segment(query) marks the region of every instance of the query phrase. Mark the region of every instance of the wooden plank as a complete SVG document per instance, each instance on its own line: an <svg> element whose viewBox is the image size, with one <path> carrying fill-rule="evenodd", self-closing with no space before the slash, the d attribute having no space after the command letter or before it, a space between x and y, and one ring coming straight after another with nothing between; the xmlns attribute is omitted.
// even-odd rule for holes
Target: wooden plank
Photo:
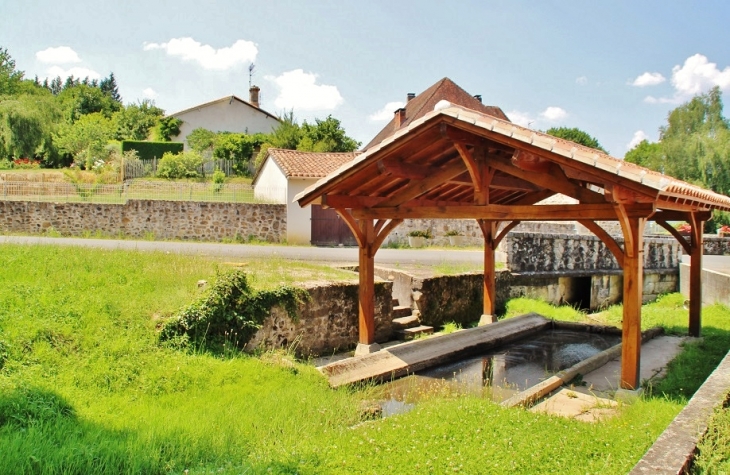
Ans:
<svg viewBox="0 0 730 475"><path fill-rule="evenodd" d="M643 235L645 218L625 218L627 225L624 229L624 240L625 244L623 274L623 313L622 334L621 387L625 389L638 389L640 384L639 378L641 342L641 311L643 288Z"/></svg>
<svg viewBox="0 0 730 475"><path fill-rule="evenodd" d="M412 180L416 179L417 180L423 179L437 171L427 166L419 166L415 164L409 164L397 159L384 159L377 162L378 169L382 173L391 175L400 178Z"/></svg>
<svg viewBox="0 0 730 475"><path fill-rule="evenodd" d="M704 222L697 219L694 213L690 222L692 229L690 271L690 285L689 294L690 299L689 308L689 335L695 337L699 337L701 332L702 291L702 263L704 246L703 243L703 234Z"/></svg>
<svg viewBox="0 0 730 475"><path fill-rule="evenodd" d="M399 219L418 218L447 219L483 219L499 221L506 220L518 220L522 221L537 220L569 221L582 219L605 220L617 220L616 210L609 204L579 204L575 205L521 205L517 206L501 205L470 205L466 206L422 207L399 206L391 207L382 206L353 210L353 215L357 218L395 218ZM652 213L653 209L651 204L634 206L627 210L628 216L633 217L643 217Z"/></svg>

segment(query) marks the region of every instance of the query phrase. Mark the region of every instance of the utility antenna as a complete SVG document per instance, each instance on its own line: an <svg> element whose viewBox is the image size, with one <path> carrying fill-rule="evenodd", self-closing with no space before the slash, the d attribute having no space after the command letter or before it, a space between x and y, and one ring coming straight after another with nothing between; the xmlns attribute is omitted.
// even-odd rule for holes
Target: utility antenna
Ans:
<svg viewBox="0 0 730 475"><path fill-rule="evenodd" d="M255 67L255 63L251 63L248 68L249 74L249 90L252 86L252 79Z"/></svg>

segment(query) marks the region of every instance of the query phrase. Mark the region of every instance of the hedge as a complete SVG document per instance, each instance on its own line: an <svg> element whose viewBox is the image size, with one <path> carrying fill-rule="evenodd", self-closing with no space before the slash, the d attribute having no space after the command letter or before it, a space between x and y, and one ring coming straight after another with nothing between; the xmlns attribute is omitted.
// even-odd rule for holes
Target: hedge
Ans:
<svg viewBox="0 0 730 475"><path fill-rule="evenodd" d="M156 158L161 159L165 152L169 152L175 154L182 152L184 147L183 143L177 142L161 142L139 141L126 140L121 143L123 153L130 150L136 150L140 159L147 160Z"/></svg>

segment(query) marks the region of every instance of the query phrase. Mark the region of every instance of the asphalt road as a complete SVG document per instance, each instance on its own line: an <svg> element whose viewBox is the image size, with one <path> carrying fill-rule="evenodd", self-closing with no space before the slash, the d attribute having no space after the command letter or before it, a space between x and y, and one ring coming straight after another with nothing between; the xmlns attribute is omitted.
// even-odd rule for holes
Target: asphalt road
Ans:
<svg viewBox="0 0 730 475"><path fill-rule="evenodd" d="M358 263L358 248L338 248L268 245L228 244L213 243L100 239L62 238L27 236L0 236L0 243L10 243L30 245L47 245L147 251L157 251L193 255L206 255L223 257L233 259L250 257L278 257L286 259L311 261L346 262ZM380 249L375 256L375 262L381 264L411 264L434 265L445 263L483 263L483 252L473 250L390 249Z"/></svg>

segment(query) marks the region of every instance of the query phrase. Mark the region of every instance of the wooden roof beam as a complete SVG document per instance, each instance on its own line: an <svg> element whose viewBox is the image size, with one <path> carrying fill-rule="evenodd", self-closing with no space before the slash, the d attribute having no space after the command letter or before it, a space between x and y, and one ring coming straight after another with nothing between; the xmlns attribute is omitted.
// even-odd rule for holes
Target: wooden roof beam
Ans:
<svg viewBox="0 0 730 475"><path fill-rule="evenodd" d="M465 171L465 167L462 161L458 161L450 164L442 168L437 172L422 180L412 182L407 185L377 206L382 207L390 207L395 206L415 198L427 192L436 186L440 185L461 174Z"/></svg>
<svg viewBox="0 0 730 475"><path fill-rule="evenodd" d="M583 203L606 203L604 195L594 192L576 184L567 179L561 169L553 164L550 173L540 173L521 169L513 165L503 158L495 156L488 157L490 166L502 172L532 183L542 188L546 188L558 193L577 199Z"/></svg>
<svg viewBox="0 0 730 475"><path fill-rule="evenodd" d="M569 221L585 219L613 221L618 220L617 209L611 204L546 205L518 205L514 206L498 205L430 206L413 206L377 207L361 209L353 209L352 214L357 218L371 218L414 219L418 218L433 219L481 219L501 221L505 220L536 221L542 220ZM654 206L650 204L639 204L629 207L624 207L621 211L622 217L627 218L639 217L645 218L654 212Z"/></svg>

